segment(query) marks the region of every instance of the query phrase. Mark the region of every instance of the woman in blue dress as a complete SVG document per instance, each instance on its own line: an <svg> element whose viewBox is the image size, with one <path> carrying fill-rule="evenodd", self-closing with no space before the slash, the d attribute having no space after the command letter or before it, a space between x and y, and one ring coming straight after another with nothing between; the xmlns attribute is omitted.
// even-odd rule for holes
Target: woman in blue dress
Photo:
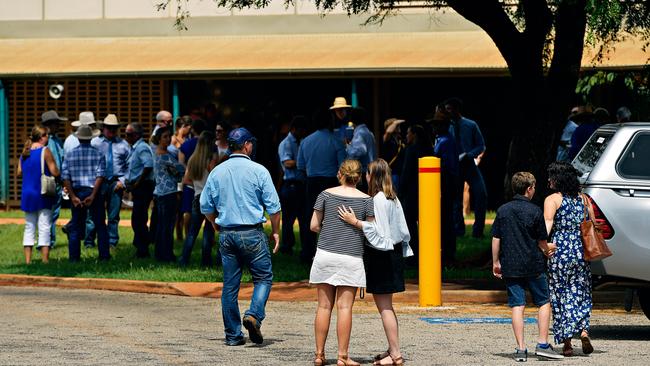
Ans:
<svg viewBox="0 0 650 366"><path fill-rule="evenodd" d="M580 224L585 214L585 207L583 203L576 171L570 163L562 162L551 163L548 169L549 185L552 190L557 191L545 198L544 207L544 216L551 240L557 245L557 253L548 260L548 273L550 296L553 315L553 331L556 344L563 343L563 355L568 356L574 355L571 340L574 335L579 333L584 354L591 354L593 350L589 336L590 318L592 307L592 290L590 264L582 258L584 254L580 228Z"/></svg>
<svg viewBox="0 0 650 366"><path fill-rule="evenodd" d="M27 264L31 264L32 249L36 240L36 232L38 232L38 248L40 249L43 263L47 263L49 259L50 233L52 223L51 216L51 209L54 203L54 197L47 197L41 194L41 170L45 175L59 177L59 171L50 150L45 147L48 142L48 128L36 126L31 131L30 139L26 141L20 157L17 174L22 177L21 202L21 208L25 213L25 224L23 240L25 260Z"/></svg>

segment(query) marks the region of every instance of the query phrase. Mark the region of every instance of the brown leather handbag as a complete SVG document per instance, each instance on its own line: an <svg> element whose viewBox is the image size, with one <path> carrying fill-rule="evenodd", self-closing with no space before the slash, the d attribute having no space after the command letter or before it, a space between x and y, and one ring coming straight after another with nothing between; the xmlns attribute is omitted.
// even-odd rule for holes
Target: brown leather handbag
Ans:
<svg viewBox="0 0 650 366"><path fill-rule="evenodd" d="M589 199L584 194L580 194L584 205L584 215L583 220L580 225L581 234L583 245L585 261L592 261L601 260L612 255L612 253L606 244L604 239L600 231L596 226L593 217L591 217L589 208L591 207Z"/></svg>

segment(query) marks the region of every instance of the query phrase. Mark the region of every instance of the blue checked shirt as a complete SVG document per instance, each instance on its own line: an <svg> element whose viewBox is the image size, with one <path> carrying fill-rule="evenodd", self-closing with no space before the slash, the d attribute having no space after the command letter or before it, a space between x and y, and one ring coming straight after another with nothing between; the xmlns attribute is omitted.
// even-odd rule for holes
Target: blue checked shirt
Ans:
<svg viewBox="0 0 650 366"><path fill-rule="evenodd" d="M145 140L141 138L134 144L132 152L130 156L128 164L127 181L134 182L142 175L144 168L153 168L153 152L149 144ZM146 179L153 180L153 171L152 171Z"/></svg>
<svg viewBox="0 0 650 366"><path fill-rule="evenodd" d="M128 174L128 162L131 151L130 145L124 140L116 136L112 143L112 158L113 156L112 164L113 172L106 171L105 176L109 178L117 178L124 186L127 172ZM107 159L110 155L108 150L110 141L109 139L102 135L94 138L91 141L91 145L103 153L106 158ZM111 162L106 161L108 167Z"/></svg>
<svg viewBox="0 0 650 366"><path fill-rule="evenodd" d="M200 209L203 214L217 214L216 224L222 227L230 227L242 225L255 225L266 221L264 214L265 209L270 214L278 213L281 209L279 198L272 181L270 174L265 167L250 160L248 156L241 154L232 154L229 159L218 165L209 175L200 197Z"/></svg>
<svg viewBox="0 0 650 366"><path fill-rule="evenodd" d="M94 188L96 178L100 177L104 177L106 164L104 155L97 149L88 144L81 144L66 154L63 162L62 175L62 180L70 180L73 188Z"/></svg>

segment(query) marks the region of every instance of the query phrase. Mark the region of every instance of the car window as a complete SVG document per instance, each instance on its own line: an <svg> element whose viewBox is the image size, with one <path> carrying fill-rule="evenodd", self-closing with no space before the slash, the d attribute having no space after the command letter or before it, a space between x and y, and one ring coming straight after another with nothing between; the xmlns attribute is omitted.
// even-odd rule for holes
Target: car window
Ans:
<svg viewBox="0 0 650 366"><path fill-rule="evenodd" d="M581 180L585 180L591 172L614 135L614 131L596 131L591 137L573 161L572 164L580 173Z"/></svg>
<svg viewBox="0 0 650 366"><path fill-rule="evenodd" d="M650 133L646 132L640 132L635 135L619 159L617 166L617 171L620 176L630 179L650 179Z"/></svg>

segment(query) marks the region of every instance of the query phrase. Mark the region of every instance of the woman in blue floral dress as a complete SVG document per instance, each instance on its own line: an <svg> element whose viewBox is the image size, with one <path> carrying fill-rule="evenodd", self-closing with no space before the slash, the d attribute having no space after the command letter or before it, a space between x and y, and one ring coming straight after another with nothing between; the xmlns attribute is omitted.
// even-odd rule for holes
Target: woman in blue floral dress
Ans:
<svg viewBox="0 0 650 366"><path fill-rule="evenodd" d="M580 333L583 354L591 354L593 350L589 336L590 318L592 307L592 290L590 264L583 257L583 248L580 229L580 224L585 214L585 207L583 203L576 171L569 163L555 162L548 167L549 187L556 192L545 198L544 207L544 215L547 229L550 235L550 241L557 245L557 253L548 260L548 275L550 295L553 317L553 331L556 344L564 343L563 352L565 356L573 355L571 340L575 334Z"/></svg>

